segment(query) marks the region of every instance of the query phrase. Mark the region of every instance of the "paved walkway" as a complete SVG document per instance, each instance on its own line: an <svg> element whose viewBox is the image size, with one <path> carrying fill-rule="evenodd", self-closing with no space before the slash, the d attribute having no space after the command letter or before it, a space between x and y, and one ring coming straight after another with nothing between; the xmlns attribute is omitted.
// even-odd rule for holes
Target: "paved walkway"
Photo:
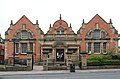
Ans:
<svg viewBox="0 0 120 79"><path fill-rule="evenodd" d="M0 76L13 75L39 75L52 74L64 74L71 73L70 70L57 70L47 71L43 71L43 70L42 66L34 66L34 70L32 71L0 71ZM90 73L93 72L91 73L100 72L120 72L120 69L97 69L95 70L75 70L75 73Z"/></svg>

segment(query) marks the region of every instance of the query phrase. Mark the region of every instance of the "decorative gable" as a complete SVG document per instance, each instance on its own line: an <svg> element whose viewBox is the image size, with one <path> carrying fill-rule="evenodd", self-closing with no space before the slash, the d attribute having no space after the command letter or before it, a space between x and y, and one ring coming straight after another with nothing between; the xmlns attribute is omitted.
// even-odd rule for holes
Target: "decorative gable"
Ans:
<svg viewBox="0 0 120 79"><path fill-rule="evenodd" d="M16 33L17 33L23 30L27 30L29 32L34 33L32 34L36 37L34 38L38 38L37 39L41 37L39 36L44 34L42 30L40 29L42 28L39 28L38 20L36 20L36 24L33 24L24 14L14 25L12 20L10 26L8 29L5 33L6 38L13 39L15 37Z"/></svg>
<svg viewBox="0 0 120 79"><path fill-rule="evenodd" d="M62 32L64 31L64 34L70 34L75 34L72 29L71 25L71 23L69 28L67 22L61 19L61 15L60 14L60 19L56 21L53 25L53 26L52 28L50 24L49 32L48 30L47 34L57 34L58 31L61 31L61 34L63 34Z"/></svg>
<svg viewBox="0 0 120 79"><path fill-rule="evenodd" d="M102 33L102 31L106 32L106 35L107 33L110 38L114 38L118 37L118 35L117 30L113 27L111 18L109 23L108 23L102 18L97 14L87 23L83 23L85 22L83 20L82 27L81 26L77 33L79 34L80 38L84 38L87 37L85 36L89 34L88 33L92 30L99 29Z"/></svg>

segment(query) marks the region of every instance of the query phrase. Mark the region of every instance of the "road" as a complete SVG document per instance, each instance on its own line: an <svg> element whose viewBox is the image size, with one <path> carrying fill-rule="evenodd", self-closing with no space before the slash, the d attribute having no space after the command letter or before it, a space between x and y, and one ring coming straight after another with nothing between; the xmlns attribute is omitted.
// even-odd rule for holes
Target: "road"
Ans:
<svg viewBox="0 0 120 79"><path fill-rule="evenodd" d="M85 72L83 73L73 73L59 74L53 74L39 75L18 75L4 76L0 76L0 79L120 79L120 72Z"/></svg>

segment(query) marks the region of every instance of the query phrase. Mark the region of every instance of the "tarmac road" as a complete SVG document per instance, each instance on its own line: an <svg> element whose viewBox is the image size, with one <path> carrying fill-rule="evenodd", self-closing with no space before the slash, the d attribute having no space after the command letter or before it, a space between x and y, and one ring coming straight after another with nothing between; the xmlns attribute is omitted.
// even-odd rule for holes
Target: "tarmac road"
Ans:
<svg viewBox="0 0 120 79"><path fill-rule="evenodd" d="M104 71L106 72L84 72L80 73L82 72L68 73L62 73L54 74L56 73L52 74L41 74L39 75L40 74L28 75L30 74L26 75L14 75L0 76L0 79L120 79L120 71L116 71L110 72L106 71L108 72Z"/></svg>

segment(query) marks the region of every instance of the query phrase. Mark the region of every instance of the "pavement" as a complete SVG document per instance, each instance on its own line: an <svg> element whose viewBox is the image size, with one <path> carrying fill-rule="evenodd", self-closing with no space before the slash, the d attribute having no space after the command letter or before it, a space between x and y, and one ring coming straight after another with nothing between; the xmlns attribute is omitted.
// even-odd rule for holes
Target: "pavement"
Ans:
<svg viewBox="0 0 120 79"><path fill-rule="evenodd" d="M32 71L0 71L0 76L6 76L10 75L8 76L13 75L41 75L54 74L66 74L72 73L70 71L71 70L55 70L47 71L43 71L43 67L41 66L34 66L34 67ZM75 72L72 72L73 73L91 73L104 72L120 72L120 69L96 69L94 70L75 70Z"/></svg>

